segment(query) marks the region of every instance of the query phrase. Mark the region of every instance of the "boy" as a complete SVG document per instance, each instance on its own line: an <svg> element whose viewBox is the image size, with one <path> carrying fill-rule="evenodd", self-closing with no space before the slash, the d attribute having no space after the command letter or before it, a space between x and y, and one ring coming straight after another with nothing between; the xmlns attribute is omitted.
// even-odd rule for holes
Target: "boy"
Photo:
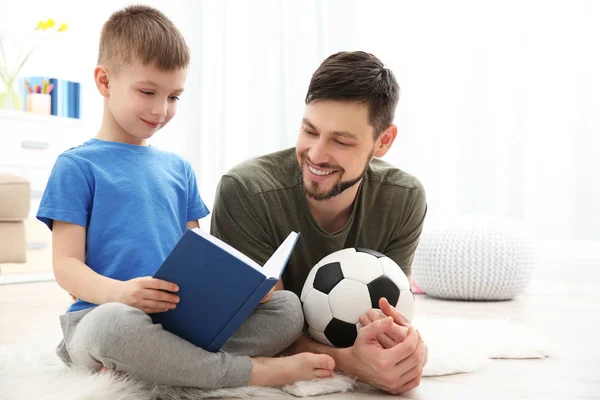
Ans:
<svg viewBox="0 0 600 400"><path fill-rule="evenodd" d="M98 63L94 73L96 86L104 99L103 121L96 137L62 154L56 161L40 206L37 217L53 231L53 268L57 283L78 299L60 319L64 337L56 351L66 365L82 366L97 371L105 368L114 369L153 383L212 389L247 385L279 386L297 381L331 376L335 364L329 356L306 353L291 357L271 358L289 346L301 333L303 316L298 298L290 292L275 293L265 299L218 353L207 352L153 324L148 314L174 309L179 301L176 284L151 278L186 229L200 226L198 220L206 216L208 210L199 196L194 173L189 163L178 156L149 146L146 141L174 117L179 97L183 91L189 62L189 50L181 34L169 19L159 11L145 6L130 6L113 14L104 25L101 34Z"/></svg>

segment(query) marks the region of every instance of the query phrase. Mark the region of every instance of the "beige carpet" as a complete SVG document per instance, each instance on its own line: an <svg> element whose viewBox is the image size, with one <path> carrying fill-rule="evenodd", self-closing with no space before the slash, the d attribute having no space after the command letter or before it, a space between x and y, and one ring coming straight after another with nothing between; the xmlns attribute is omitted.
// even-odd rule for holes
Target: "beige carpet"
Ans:
<svg viewBox="0 0 600 400"><path fill-rule="evenodd" d="M335 392L374 390L368 386L358 384L348 377L340 375L326 381L300 382L280 390L248 387L235 389L204 391L196 389L156 386L111 374L93 374L83 370L70 370L63 366L52 350L56 342L47 338L41 341L0 346L0 384L5 400L30 399L105 399L152 400L159 398L166 400L187 400L220 397L230 398L235 397L242 398L250 396L270 397L309 396ZM437 376L474 371L492 358L543 358L549 355L544 345L543 337L527 328L504 320L479 320L422 318L414 322L429 347L429 360L424 371L424 376Z"/></svg>

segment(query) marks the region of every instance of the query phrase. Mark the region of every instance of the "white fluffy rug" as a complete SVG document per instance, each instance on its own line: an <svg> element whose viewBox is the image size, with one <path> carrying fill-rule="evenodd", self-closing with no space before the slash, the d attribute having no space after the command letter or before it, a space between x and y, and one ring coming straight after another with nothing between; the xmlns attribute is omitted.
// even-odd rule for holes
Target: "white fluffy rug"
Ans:
<svg viewBox="0 0 600 400"><path fill-rule="evenodd" d="M115 400L185 400L224 397L244 398L253 396L274 397L303 397L335 392L360 391L365 389L364 385L359 385L354 380L342 375L324 381L302 382L279 389L248 387L224 390L204 391L196 389L166 387L151 385L132 379L107 373L95 374L80 370L66 369L54 352L55 342L42 342L0 346L0 398L7 400L27 399L94 400L106 399ZM423 376L434 376L469 372L478 368L491 358L543 358L549 355L541 337L525 327L503 320L480 320L423 318L414 321L429 349L429 357Z"/></svg>

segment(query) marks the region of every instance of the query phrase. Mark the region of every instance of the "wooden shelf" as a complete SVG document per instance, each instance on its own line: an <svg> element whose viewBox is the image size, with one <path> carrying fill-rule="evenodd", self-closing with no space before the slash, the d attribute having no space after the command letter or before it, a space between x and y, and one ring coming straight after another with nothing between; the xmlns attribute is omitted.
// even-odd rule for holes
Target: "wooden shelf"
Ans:
<svg viewBox="0 0 600 400"><path fill-rule="evenodd" d="M54 124L70 126L76 126L81 124L81 120L79 119L62 117L50 115L44 115L27 112L16 110L0 109L0 119L8 119L17 120L34 123Z"/></svg>

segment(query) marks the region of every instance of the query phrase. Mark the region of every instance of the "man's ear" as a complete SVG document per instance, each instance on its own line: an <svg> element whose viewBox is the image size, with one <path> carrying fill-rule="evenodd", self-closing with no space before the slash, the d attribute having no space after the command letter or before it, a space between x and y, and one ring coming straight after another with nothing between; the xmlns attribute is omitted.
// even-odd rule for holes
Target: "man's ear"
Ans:
<svg viewBox="0 0 600 400"><path fill-rule="evenodd" d="M100 93L104 97L108 97L110 93L109 76L109 72L107 67L102 65L98 65L94 71L94 79L97 87Z"/></svg>
<svg viewBox="0 0 600 400"><path fill-rule="evenodd" d="M391 147L396 138L397 134L397 125L392 124L380 135L376 142L374 154L375 157L383 157L388 151Z"/></svg>

